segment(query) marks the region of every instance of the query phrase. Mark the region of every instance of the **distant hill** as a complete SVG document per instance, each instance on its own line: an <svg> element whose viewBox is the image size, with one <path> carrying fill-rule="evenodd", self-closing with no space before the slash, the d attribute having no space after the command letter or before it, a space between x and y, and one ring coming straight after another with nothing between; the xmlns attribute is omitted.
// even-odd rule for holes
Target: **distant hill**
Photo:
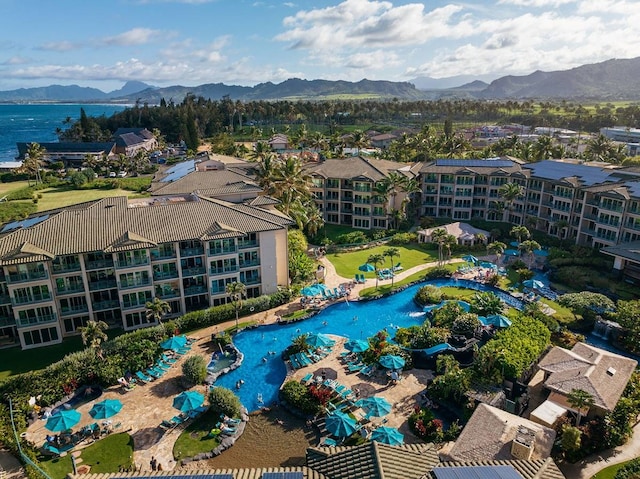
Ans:
<svg viewBox="0 0 640 479"><path fill-rule="evenodd" d="M458 75L456 76L439 78L423 77L418 77L410 80L410 83L414 84L417 89L427 91L449 89L463 88L466 85L480 80L486 87L490 81L496 79L496 75Z"/></svg>
<svg viewBox="0 0 640 479"><path fill-rule="evenodd" d="M129 81L121 89L106 93L99 89L74 85L63 86L61 85L52 85L45 87L24 88L6 91L0 91L0 102L59 102L70 101L85 102L106 101L132 94L152 87L144 82Z"/></svg>

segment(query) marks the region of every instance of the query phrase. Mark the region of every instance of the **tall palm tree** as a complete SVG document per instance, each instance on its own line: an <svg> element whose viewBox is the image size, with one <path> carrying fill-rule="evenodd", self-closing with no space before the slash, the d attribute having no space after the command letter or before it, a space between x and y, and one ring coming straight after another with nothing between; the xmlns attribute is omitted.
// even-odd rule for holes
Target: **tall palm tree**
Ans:
<svg viewBox="0 0 640 479"><path fill-rule="evenodd" d="M369 144L369 139L363 131L359 130L352 131L351 137L349 143L352 147L356 149L356 156L360 155L359 154L361 149L367 147Z"/></svg>
<svg viewBox="0 0 640 479"><path fill-rule="evenodd" d="M528 229L524 226L513 226L510 231L510 235L516 238L519 244L520 243L521 243L523 238L528 239L531 235Z"/></svg>
<svg viewBox="0 0 640 479"><path fill-rule="evenodd" d="M557 236L561 239L566 239L566 234L567 230L570 225L568 221L566 220L559 220L554 223L554 225L557 230Z"/></svg>
<svg viewBox="0 0 640 479"><path fill-rule="evenodd" d="M452 246L457 244L458 240L457 240L456 236L455 236L451 234L447 234L444 239L443 244L444 249L446 249L447 253L447 260L448 262L451 258L452 252Z"/></svg>
<svg viewBox="0 0 640 479"><path fill-rule="evenodd" d="M322 213L315 204L315 203L311 202L307 207L306 227L309 238L315 237L318 232L323 228L325 223Z"/></svg>
<svg viewBox="0 0 640 479"><path fill-rule="evenodd" d="M243 300L246 294L246 286L241 282L235 282L227 284L225 290L230 299L235 311L235 326L237 331L239 324L239 312L242 308Z"/></svg>
<svg viewBox="0 0 640 479"><path fill-rule="evenodd" d="M487 252L490 254L495 254L496 256L496 263L498 266L500 259L501 255L503 254L506 248L506 244L498 241L495 241L487 245Z"/></svg>
<svg viewBox="0 0 640 479"><path fill-rule="evenodd" d="M446 240L447 235L448 235L446 230L442 228L437 228L431 232L431 238L432 242L438 244L438 265L441 266L443 262L443 247Z"/></svg>
<svg viewBox="0 0 640 479"><path fill-rule="evenodd" d="M269 143L262 141L257 141L254 145L253 149L249 155L249 159L253 161L264 162L265 158L273 153Z"/></svg>
<svg viewBox="0 0 640 479"><path fill-rule="evenodd" d="M509 182L502 185L499 189L499 193L500 197L505 201L506 211L511 211L513 206L513 202L524 195L524 188L520 184Z"/></svg>
<svg viewBox="0 0 640 479"><path fill-rule="evenodd" d="M526 240L519 244L518 248L520 252L528 256L529 258L529 265L530 270L533 262L534 251L540 249L541 245L537 242L533 240Z"/></svg>
<svg viewBox="0 0 640 479"><path fill-rule="evenodd" d="M379 269L378 268L379 265L384 262L384 256L381 254L373 254L368 257L367 262L368 263L373 264L375 272L376 280L376 287L375 285L376 291L378 288L378 282L379 278L378 273Z"/></svg>
<svg viewBox="0 0 640 479"><path fill-rule="evenodd" d="M281 201L280 208L287 215L291 206L296 200L310 198L311 194L310 190L311 178L303 169L302 161L296 157L288 157L285 161L279 164L275 174L275 178L273 182L274 196Z"/></svg>
<svg viewBox="0 0 640 479"><path fill-rule="evenodd" d="M29 174L29 178L33 177L36 184L42 182L40 171L44 165L44 157L47 151L38 143L30 143L27 148L27 150L22 164L18 170L18 172Z"/></svg>
<svg viewBox="0 0 640 479"><path fill-rule="evenodd" d="M394 260L393 262L394 257L399 257L400 255L400 251L397 247L391 247L384 250L383 254L385 257L389 257L390 261L390 269L393 273ZM394 276L393 274L391 278L392 280L391 286L393 290L394 280Z"/></svg>
<svg viewBox="0 0 640 479"><path fill-rule="evenodd" d="M171 312L171 308L169 303L155 296L152 301L148 301L145 305L146 309L146 317L148 321L153 322L160 324L163 316Z"/></svg>
<svg viewBox="0 0 640 479"><path fill-rule="evenodd" d="M582 417L582 411L590 409L595 403L593 396L588 392L581 389L573 389L567 396L567 401L577 412L576 427L580 426L580 422Z"/></svg>
<svg viewBox="0 0 640 479"><path fill-rule="evenodd" d="M82 341L84 345L93 349L98 357L102 358L102 352L101 345L108 337L105 332L108 328L108 324L103 321L99 321L89 320L85 326L77 329L81 334Z"/></svg>

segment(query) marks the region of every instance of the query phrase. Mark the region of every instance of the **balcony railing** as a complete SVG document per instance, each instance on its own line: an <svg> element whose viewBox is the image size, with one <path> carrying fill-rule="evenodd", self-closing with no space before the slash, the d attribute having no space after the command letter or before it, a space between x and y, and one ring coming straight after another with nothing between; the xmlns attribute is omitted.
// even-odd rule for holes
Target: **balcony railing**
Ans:
<svg viewBox="0 0 640 479"><path fill-rule="evenodd" d="M207 292L207 288L204 284L200 286L194 286L188 287L184 289L184 296L190 296L202 294L206 294Z"/></svg>
<svg viewBox="0 0 640 479"><path fill-rule="evenodd" d="M17 305L30 304L51 301L53 296L49 293L45 294L30 295L27 297L20 297L12 299L12 304Z"/></svg>
<svg viewBox="0 0 640 479"><path fill-rule="evenodd" d="M42 324L49 323L57 321L57 315L54 313L51 314L43 315L37 317L23 318L19 318L16 323L18 328L27 327Z"/></svg>
<svg viewBox="0 0 640 479"><path fill-rule="evenodd" d="M166 290L156 291L156 295L161 299L166 299L179 297L180 296L180 292L179 290L175 290L171 289L173 290Z"/></svg>
<svg viewBox="0 0 640 479"><path fill-rule="evenodd" d="M224 288L212 287L210 290L210 294L213 295L217 295L226 294L226 288Z"/></svg>
<svg viewBox="0 0 640 479"><path fill-rule="evenodd" d="M79 283L81 284L71 284L61 287L57 287L56 290L56 294L61 295L80 293L84 292L85 290L84 284Z"/></svg>
<svg viewBox="0 0 640 479"><path fill-rule="evenodd" d="M147 286L151 284L151 279L149 278L144 278L139 280L133 281L120 281L119 284L119 289L132 289Z"/></svg>
<svg viewBox="0 0 640 479"><path fill-rule="evenodd" d="M372 190L373 189L369 186L354 186L353 189L354 191L361 192L371 192Z"/></svg>
<svg viewBox="0 0 640 479"><path fill-rule="evenodd" d="M237 253L237 249L235 245L231 248L209 248L208 251L208 256L222 255L231 254Z"/></svg>
<svg viewBox="0 0 640 479"><path fill-rule="evenodd" d="M253 277L251 278L245 278L244 281L241 277L241 282L247 286L252 285L260 284L261 282L261 278L259 277Z"/></svg>
<svg viewBox="0 0 640 479"><path fill-rule="evenodd" d="M11 304L11 297L7 294L4 294L0 295L0 304L4 305L5 304Z"/></svg>
<svg viewBox="0 0 640 479"><path fill-rule="evenodd" d="M81 266L80 263L68 264L59 264L53 263L52 265L52 269L54 274L58 274L72 272L77 272L81 270Z"/></svg>
<svg viewBox="0 0 640 479"><path fill-rule="evenodd" d="M182 268L182 276L184 277L188 277L204 275L206 272L206 268L203 266L199 267Z"/></svg>
<svg viewBox="0 0 640 479"><path fill-rule="evenodd" d="M95 281L89 282L89 291L95 291L99 290L117 288L117 281L114 279L107 279L105 280Z"/></svg>
<svg viewBox="0 0 640 479"><path fill-rule="evenodd" d="M152 251L150 254L151 258L151 261L157 261L176 258L176 252L173 250L169 251L165 251L155 252Z"/></svg>
<svg viewBox="0 0 640 479"><path fill-rule="evenodd" d="M183 257L188 257L199 256L204 255L204 247L196 247L192 248L180 248L180 256Z"/></svg>
<svg viewBox="0 0 640 479"><path fill-rule="evenodd" d="M239 242L238 240L238 248L240 249L244 249L257 247L260 245L259 244L258 240L250 241L244 241L240 240ZM326 211L330 211L332 210L328 210Z"/></svg>
<svg viewBox="0 0 640 479"><path fill-rule="evenodd" d="M259 260L251 260L249 261L240 261L239 266L241 268L253 267L261 265Z"/></svg>
<svg viewBox="0 0 640 479"><path fill-rule="evenodd" d="M44 271L33 271L21 273L10 273L7 277L7 283L19 283L31 281L35 280L48 279L48 274L46 270Z"/></svg>
<svg viewBox="0 0 640 479"><path fill-rule="evenodd" d="M210 268L209 273L212 276L226 274L238 272L239 268L238 266L233 266L235 267L212 268Z"/></svg>
<svg viewBox="0 0 640 479"><path fill-rule="evenodd" d="M639 231L640 231L640 224L634 223L628 223L624 225L625 228L634 230Z"/></svg>
<svg viewBox="0 0 640 479"><path fill-rule="evenodd" d="M87 270L91 270L111 268L115 266L114 265L113 259L106 259L102 260L88 261L85 262L85 266Z"/></svg>
<svg viewBox="0 0 640 479"><path fill-rule="evenodd" d="M623 207L621 206L611 205L607 205L603 203L599 205L600 209L609 210L607 211L621 212L623 211Z"/></svg>
<svg viewBox="0 0 640 479"><path fill-rule="evenodd" d="M164 280L169 279L173 279L178 278L179 275L177 269L175 270L166 271L154 272L153 275L153 280L156 281Z"/></svg>
<svg viewBox="0 0 640 479"><path fill-rule="evenodd" d="M150 264L150 259L147 255L147 257L137 258L133 258L128 260L122 261L117 261L115 266L119 269L131 268L136 267L145 266Z"/></svg>
<svg viewBox="0 0 640 479"><path fill-rule="evenodd" d="M118 309L120 308L120 304L118 300L105 300L103 301L96 301L92 303L92 308L94 312L96 311L112 309Z"/></svg>
<svg viewBox="0 0 640 479"><path fill-rule="evenodd" d="M60 308L61 317L70 316L81 313L85 313L88 312L88 306L89 305L86 304L82 305L76 305L68 307Z"/></svg>

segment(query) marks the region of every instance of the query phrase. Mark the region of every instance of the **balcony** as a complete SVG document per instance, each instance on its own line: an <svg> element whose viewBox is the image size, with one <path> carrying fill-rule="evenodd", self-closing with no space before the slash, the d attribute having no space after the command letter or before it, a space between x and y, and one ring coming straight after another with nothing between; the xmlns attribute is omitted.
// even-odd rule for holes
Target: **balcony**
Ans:
<svg viewBox="0 0 640 479"><path fill-rule="evenodd" d="M240 261L239 266L241 268L253 267L261 265L260 264L260 262L257 258L256 260L244 261Z"/></svg>
<svg viewBox="0 0 640 479"><path fill-rule="evenodd" d="M640 224L632 223L628 223L624 225L624 228L640 231Z"/></svg>
<svg viewBox="0 0 640 479"><path fill-rule="evenodd" d="M133 281L120 281L119 284L119 289L123 290L126 289L132 289L147 286L151 284L151 279L149 278L144 278L139 280Z"/></svg>
<svg viewBox="0 0 640 479"><path fill-rule="evenodd" d="M140 309L145 308L146 303L128 302L123 302L122 307L123 310Z"/></svg>
<svg viewBox="0 0 640 479"><path fill-rule="evenodd" d="M84 284L80 283L81 284L71 284L56 288L56 294L59 295L63 295L81 293L85 292Z"/></svg>
<svg viewBox="0 0 640 479"><path fill-rule="evenodd" d="M203 266L198 267L182 268L182 276L185 277L189 277L198 276L206 274L206 268Z"/></svg>
<svg viewBox="0 0 640 479"><path fill-rule="evenodd" d="M117 288L117 283L115 279L108 279L104 280L96 281L89 282L89 290L92 291Z"/></svg>
<svg viewBox="0 0 640 479"><path fill-rule="evenodd" d="M340 200L342 202L349 202L349 203L354 201L354 198L351 196L343 196L345 197L341 197Z"/></svg>
<svg viewBox="0 0 640 479"><path fill-rule="evenodd" d="M590 235L595 235L596 231L595 228L590 228L592 227L585 226L580 229L580 232L583 233Z"/></svg>
<svg viewBox="0 0 640 479"><path fill-rule="evenodd" d="M238 244L238 249L242 249L253 248L260 246L258 240L248 240L244 241L239 239ZM329 211L334 211L334 210L326 210ZM335 212L337 212L337 210L335 210Z"/></svg>
<svg viewBox="0 0 640 479"><path fill-rule="evenodd" d="M50 293L46 294L30 295L27 297L12 298L12 304L15 305L31 304L50 301L53 299Z"/></svg>
<svg viewBox="0 0 640 479"><path fill-rule="evenodd" d="M231 248L209 248L208 251L208 256L224 255L237 253L237 249L235 245Z"/></svg>
<svg viewBox="0 0 640 479"><path fill-rule="evenodd" d="M78 305L67 307L61 307L60 310L61 317L70 316L74 316L72 315L83 313L87 313L88 311L88 306L89 305L86 304L82 305Z"/></svg>
<svg viewBox="0 0 640 479"><path fill-rule="evenodd" d="M153 251L150 253L151 257L151 261L158 261L177 258L176 257L176 252L173 250L169 251Z"/></svg>
<svg viewBox="0 0 640 479"><path fill-rule="evenodd" d="M153 276L153 280L155 281L159 281L169 279L174 279L178 278L179 275L177 270L172 270L170 271L165 271L155 272L154 270Z"/></svg>
<svg viewBox="0 0 640 479"><path fill-rule="evenodd" d="M105 269L114 267L114 264L113 259L103 259L105 260L87 261L85 262L85 266L87 270L90 270Z"/></svg>
<svg viewBox="0 0 640 479"><path fill-rule="evenodd" d="M217 295L226 294L226 288L211 287L210 294L213 295Z"/></svg>
<svg viewBox="0 0 640 479"><path fill-rule="evenodd" d="M168 299L180 297L180 292L181 291L172 289L170 290L166 290L156 291L156 295L161 299Z"/></svg>
<svg viewBox="0 0 640 479"><path fill-rule="evenodd" d="M353 189L354 191L361 192L366 192L370 193L372 190L371 186L354 186Z"/></svg>
<svg viewBox="0 0 640 479"><path fill-rule="evenodd" d="M245 278L244 281L241 277L241 282L247 286L256 285L261 284L261 278L259 277L254 277L250 278Z"/></svg>
<svg viewBox="0 0 640 479"><path fill-rule="evenodd" d="M138 267L145 266L150 264L150 260L148 256L147 257L137 258L132 258L128 260L124 261L117 261L115 267L118 269L122 269Z"/></svg>
<svg viewBox="0 0 640 479"><path fill-rule="evenodd" d="M469 197L473 196L473 193L471 192L467 192L456 190L454 194L459 197L461 196L464 197Z"/></svg>
<svg viewBox="0 0 640 479"><path fill-rule="evenodd" d="M353 202L357 204L371 204L371 198L356 198Z"/></svg>
<svg viewBox="0 0 640 479"><path fill-rule="evenodd" d="M72 272L76 272L81 271L81 267L80 263L68 264L57 264L53 263L52 268L53 274L60 274Z"/></svg>
<svg viewBox="0 0 640 479"><path fill-rule="evenodd" d="M201 246L200 247L186 248L180 248L180 255L182 258L187 257L200 256L204 255L204 248L205 247Z"/></svg>
<svg viewBox="0 0 640 479"><path fill-rule="evenodd" d="M620 205L621 206L611 205L607 205L603 203L599 205L600 209L616 212L621 212L623 211L623 207Z"/></svg>
<svg viewBox="0 0 640 479"><path fill-rule="evenodd" d="M184 289L184 296L192 296L202 294L206 294L207 292L207 287L204 285L200 285L198 286L194 286L188 287Z"/></svg>
<svg viewBox="0 0 640 479"><path fill-rule="evenodd" d="M120 308L120 304L118 300L105 300L103 301L97 301L92 303L92 308L94 312L97 311L113 309L118 309Z"/></svg>
<svg viewBox="0 0 640 479"><path fill-rule="evenodd" d="M7 282L12 284L25 282L37 280L48 279L48 274L46 270L44 271L33 271L21 273L10 273L7 277Z"/></svg>
<svg viewBox="0 0 640 479"><path fill-rule="evenodd" d="M7 294L3 294L1 295L0 296L0 305L9 304L11 304L11 297Z"/></svg>
<svg viewBox="0 0 640 479"><path fill-rule="evenodd" d="M239 270L238 266L233 266L235 267L212 268L210 268L209 273L212 276L227 274L235 273Z"/></svg>
<svg viewBox="0 0 640 479"><path fill-rule="evenodd" d="M19 318L16 323L18 328L22 328L37 325L55 322L57 321L57 315L54 313L51 314L38 316L39 317L25 318Z"/></svg>

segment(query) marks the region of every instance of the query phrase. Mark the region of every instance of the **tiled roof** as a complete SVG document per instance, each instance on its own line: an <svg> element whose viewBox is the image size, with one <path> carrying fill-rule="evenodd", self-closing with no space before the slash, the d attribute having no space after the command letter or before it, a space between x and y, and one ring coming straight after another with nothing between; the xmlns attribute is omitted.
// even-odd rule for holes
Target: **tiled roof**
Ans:
<svg viewBox="0 0 640 479"><path fill-rule="evenodd" d="M521 475L523 479L565 479L565 477L553 460L549 458L548 459L530 460L531 461L523 460L490 460L459 462L442 462L438 467L473 466L502 466L506 465L511 466Z"/></svg>
<svg viewBox="0 0 640 479"><path fill-rule="evenodd" d="M636 241L634 242L624 243L617 245L603 248L599 251L608 255L617 256L629 260L636 263L640 263L640 241Z"/></svg>
<svg viewBox="0 0 640 479"><path fill-rule="evenodd" d="M148 140L134 133L125 133L115 137L116 145L119 146L130 146L144 143Z"/></svg>
<svg viewBox="0 0 640 479"><path fill-rule="evenodd" d="M223 169L225 170L203 171L193 171L172 182L159 182L152 184L152 195L163 195L186 194L192 193L198 191L206 196L215 197L218 195L226 195L250 191L255 191L257 196L262 190L250 177L231 170Z"/></svg>
<svg viewBox="0 0 640 479"><path fill-rule="evenodd" d="M413 176L411 172L411 165L405 163L401 163L384 160L370 159L365 159L361 157L350 157L342 159L328 159L318 163L305 165L305 170L308 174L321 176L327 178L338 178L342 179L365 178L374 181L379 181L386 177L392 171L398 171L409 176Z"/></svg>
<svg viewBox="0 0 640 479"><path fill-rule="evenodd" d="M114 142L40 142L39 145L49 153L54 153L58 154L67 152L70 153L95 153L110 152L113 148L115 144ZM17 142L18 156L19 158L23 158L27 152L30 142Z"/></svg>
<svg viewBox="0 0 640 479"><path fill-rule="evenodd" d="M373 442L369 442L358 446L346 447L312 448L307 449L307 466L333 479L409 479L422 477L439 462L436 450L432 444L391 446Z"/></svg>
<svg viewBox="0 0 640 479"><path fill-rule="evenodd" d="M592 395L596 406L609 411L613 410L621 396L631 376L637 365L637 361L582 343L577 343L570 351L557 347L552 348L538 364L539 368L551 374L543 385L552 390L566 396L574 389L581 389Z"/></svg>
<svg viewBox="0 0 640 479"><path fill-rule="evenodd" d="M616 171L609 168L603 168L586 164L579 164L575 162L567 162L555 160L547 160L539 162L523 165L523 168L531 171L531 176L555 181L567 180L575 176L576 180L572 184L576 185L589 186L606 182L616 182L619 180L611 175Z"/></svg>
<svg viewBox="0 0 640 479"><path fill-rule="evenodd" d="M142 127L137 127L125 128L121 127L116 130L114 134L114 137L124 134L131 133L135 134L141 138L150 139L154 139L153 133L146 128Z"/></svg>
<svg viewBox="0 0 640 479"><path fill-rule="evenodd" d="M280 230L293 222L281 215L246 205L236 205L218 200L188 195L183 197L133 199L129 205L126 197L105 198L78 208L63 210L30 227L17 229L3 236L0 242L0 265L23 263L50 259L51 255L75 254L94 251L118 251L148 247L159 243L236 236L240 233Z"/></svg>
<svg viewBox="0 0 640 479"><path fill-rule="evenodd" d="M515 459L511 453L511 443L518 433L519 428L523 426L534 432L534 445L532 459L546 459L550 454L556 434L554 430L494 407L480 403L453 446L446 454L446 459L460 461L513 460Z"/></svg>
<svg viewBox="0 0 640 479"><path fill-rule="evenodd" d="M261 195L251 200L244 202L251 206L262 206L275 205L280 203L280 201L267 195Z"/></svg>
<svg viewBox="0 0 640 479"><path fill-rule="evenodd" d="M235 479L261 479L264 473L273 472L302 472L304 479L331 479L305 466L299 467L280 467L258 468L215 469L206 469L202 470L188 469L182 469L178 468L172 471L153 472L149 471L142 471L131 473L92 473L81 475L70 475L70 477L81 479L113 479L136 478L140 479L178 477L193 479L210 479L214 475L230 475Z"/></svg>
<svg viewBox="0 0 640 479"><path fill-rule="evenodd" d="M509 158L505 157L503 158L477 159L461 159L457 160L453 159L442 160L438 160L422 163L420 170L421 173L460 174L464 172L468 174L493 175L499 174L508 175L514 173L522 173L522 168L520 163Z"/></svg>

